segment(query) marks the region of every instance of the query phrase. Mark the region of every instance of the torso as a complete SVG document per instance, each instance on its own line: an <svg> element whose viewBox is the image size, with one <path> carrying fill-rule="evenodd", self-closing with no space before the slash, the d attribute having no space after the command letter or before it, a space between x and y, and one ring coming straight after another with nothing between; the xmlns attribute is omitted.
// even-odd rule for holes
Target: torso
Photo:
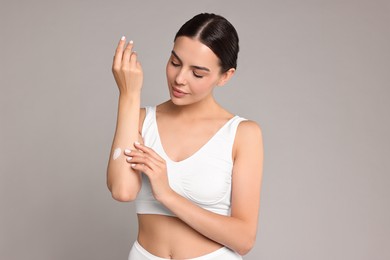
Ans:
<svg viewBox="0 0 390 260"><path fill-rule="evenodd" d="M138 238L139 243L149 252L160 257L180 259L187 258L192 258L212 252L223 246L207 238L196 231L176 217L162 215L148 214L138 214L139 227ZM212 137L233 115L223 110L218 114L208 117L200 118L195 121L184 122L179 118L169 115L166 102L161 105L157 106L156 115L159 135L165 152L172 161L178 162L187 159L197 152L201 147L209 141ZM142 124L145 114L144 110L141 114L140 130L142 128ZM232 155L234 158L234 149ZM187 125L191 125L190 129Z"/></svg>
<svg viewBox="0 0 390 260"><path fill-rule="evenodd" d="M139 214L138 217L139 224L138 241L146 250L155 255L164 258L180 259L189 258L193 258L210 253L222 247L221 245L205 237L190 227L179 219L175 217L161 215L145 214Z"/></svg>

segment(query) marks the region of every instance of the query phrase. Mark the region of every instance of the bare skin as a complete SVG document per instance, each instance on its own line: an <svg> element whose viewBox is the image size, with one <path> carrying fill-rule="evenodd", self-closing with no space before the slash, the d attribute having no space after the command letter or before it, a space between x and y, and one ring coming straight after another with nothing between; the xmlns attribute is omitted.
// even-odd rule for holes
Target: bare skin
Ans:
<svg viewBox="0 0 390 260"><path fill-rule="evenodd" d="M155 198L174 213L176 218L162 215L138 214L139 226L138 241L149 252L160 257L180 259L197 257L214 251L223 246L229 247L242 255L246 254L254 244L257 228L262 174L263 152L261 128L253 121L240 122L235 139L232 156L233 162L231 216L223 216L203 209L177 194L169 187L165 160L150 148L142 144L142 137L138 137L141 144L134 144L135 149L125 153L118 168L108 168L108 187L112 183L122 183L120 192L110 189L115 199L122 201L132 201L140 189L139 172L143 172L149 178ZM213 89L217 86L222 86L234 75L234 69L221 73L218 59L210 49L195 39L180 36L176 41L170 58L167 65L167 75L168 87L171 99L157 106L156 112L158 129L163 147L170 160L178 162L191 156L199 150L233 115L218 104L213 97ZM140 133L146 110L138 108L137 129ZM124 42L119 42L117 54L124 50ZM126 82L117 82L121 90ZM132 88L131 83L126 86ZM111 156L109 163L113 163ZM118 174L119 171L127 174ZM119 194L115 198L114 193Z"/></svg>

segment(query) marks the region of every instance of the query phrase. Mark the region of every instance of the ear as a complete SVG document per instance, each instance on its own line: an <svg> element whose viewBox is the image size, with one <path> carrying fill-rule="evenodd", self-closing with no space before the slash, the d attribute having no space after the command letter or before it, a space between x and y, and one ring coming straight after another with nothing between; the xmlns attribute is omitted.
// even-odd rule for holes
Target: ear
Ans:
<svg viewBox="0 0 390 260"><path fill-rule="evenodd" d="M235 73L235 69L234 68L230 68L230 69L222 74L219 80L217 85L220 86L222 86L226 84L234 74Z"/></svg>

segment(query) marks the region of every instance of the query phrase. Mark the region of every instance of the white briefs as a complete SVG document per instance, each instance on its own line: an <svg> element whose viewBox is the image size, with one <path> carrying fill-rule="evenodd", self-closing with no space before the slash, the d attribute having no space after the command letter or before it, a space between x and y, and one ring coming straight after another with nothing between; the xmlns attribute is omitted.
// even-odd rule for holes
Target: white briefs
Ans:
<svg viewBox="0 0 390 260"><path fill-rule="evenodd" d="M190 260L241 260L243 259L240 255L233 251L225 247L224 247L205 255L194 258L187 259ZM171 260L168 258L162 258L154 255L149 252L141 246L138 242L139 241L135 241L129 255L128 260Z"/></svg>

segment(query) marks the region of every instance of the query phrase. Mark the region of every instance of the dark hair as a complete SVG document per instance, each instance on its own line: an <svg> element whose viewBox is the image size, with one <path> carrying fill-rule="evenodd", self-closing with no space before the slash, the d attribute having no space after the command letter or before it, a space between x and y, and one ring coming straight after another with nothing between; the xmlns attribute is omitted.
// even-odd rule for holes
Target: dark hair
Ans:
<svg viewBox="0 0 390 260"><path fill-rule="evenodd" d="M222 16L211 13L202 13L195 16L184 24L177 33L174 40L181 36L185 36L197 39L212 50L220 60L221 71L225 72L232 68L236 69L237 65L237 60L239 49L239 39L236 30L230 22Z"/></svg>

